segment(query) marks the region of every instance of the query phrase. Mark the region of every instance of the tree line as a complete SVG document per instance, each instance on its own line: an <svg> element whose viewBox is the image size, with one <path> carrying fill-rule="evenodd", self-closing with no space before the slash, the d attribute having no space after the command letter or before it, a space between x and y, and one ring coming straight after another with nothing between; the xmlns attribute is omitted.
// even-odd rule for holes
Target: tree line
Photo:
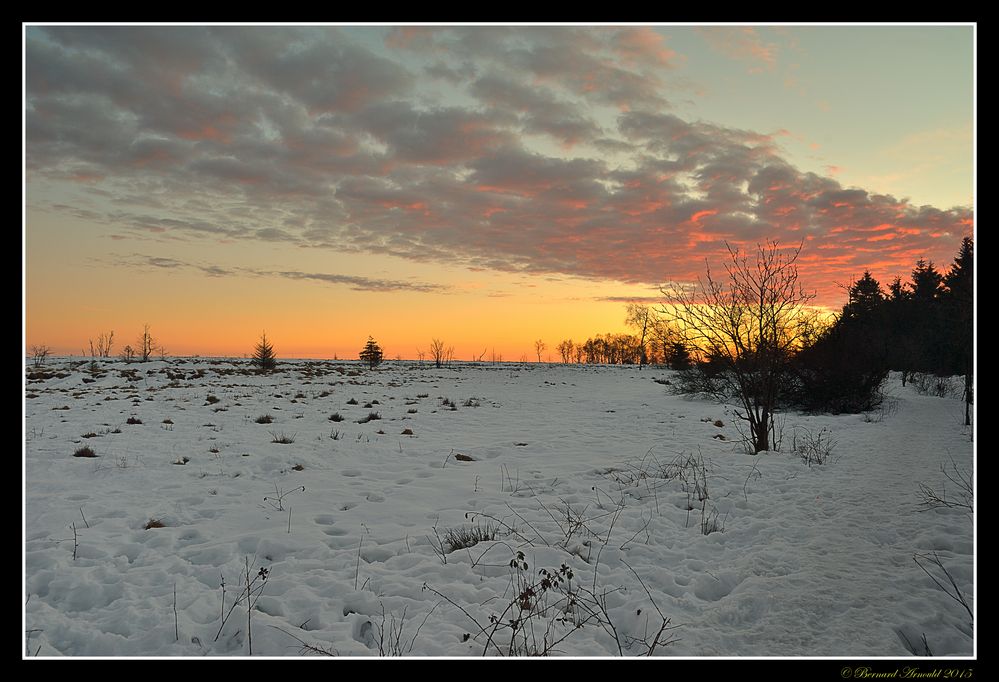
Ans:
<svg viewBox="0 0 999 682"><path fill-rule="evenodd" d="M891 370L900 371L903 386L915 372L943 376L964 375L965 424L970 424L974 377L974 246L972 238L965 236L957 255L946 272L942 272L930 261L918 259L906 283L897 275L885 290L868 270L848 288L848 301L832 325L799 354L796 363L799 399L806 407L833 407L848 411L864 410L864 396Z"/></svg>

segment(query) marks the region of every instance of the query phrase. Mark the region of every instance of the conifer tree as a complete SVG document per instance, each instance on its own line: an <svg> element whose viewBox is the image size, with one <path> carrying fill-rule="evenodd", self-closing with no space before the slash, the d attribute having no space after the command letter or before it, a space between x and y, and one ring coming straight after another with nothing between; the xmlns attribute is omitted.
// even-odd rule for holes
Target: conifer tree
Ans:
<svg viewBox="0 0 999 682"><path fill-rule="evenodd" d="M262 333L261 339L255 347L252 359L253 364L262 372L267 372L273 370L276 366L276 357L273 346L266 338L266 333Z"/></svg>
<svg viewBox="0 0 999 682"><path fill-rule="evenodd" d="M383 351L373 339L370 335L365 346L359 354L359 359L367 363L371 369L372 369L381 363L383 359Z"/></svg>
<svg viewBox="0 0 999 682"><path fill-rule="evenodd" d="M973 402L974 346L974 272L973 239L965 236L958 255L944 279L945 290L942 297L945 307L952 352L952 369L964 375L965 426L971 424L971 406Z"/></svg>

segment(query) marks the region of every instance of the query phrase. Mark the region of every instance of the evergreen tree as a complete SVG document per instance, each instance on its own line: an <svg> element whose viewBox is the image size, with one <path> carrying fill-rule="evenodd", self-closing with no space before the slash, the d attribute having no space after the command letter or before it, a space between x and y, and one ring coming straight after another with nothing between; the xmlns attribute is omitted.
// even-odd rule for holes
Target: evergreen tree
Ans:
<svg viewBox="0 0 999 682"><path fill-rule="evenodd" d="M889 295L888 300L892 302L896 302L904 300L909 297L909 292L907 292L900 276L896 276L889 286Z"/></svg>
<svg viewBox="0 0 999 682"><path fill-rule="evenodd" d="M276 357L273 346L266 338L266 333L262 333L261 341L255 347L252 359L252 363L257 366L258 370L262 372L267 372L273 370L276 366Z"/></svg>
<svg viewBox="0 0 999 682"><path fill-rule="evenodd" d="M665 361L671 369L682 370L690 368L693 363L693 359L687 346L681 341L673 341L667 347Z"/></svg>
<svg viewBox="0 0 999 682"><path fill-rule="evenodd" d="M954 260L950 270L944 278L944 284L947 295L964 302L971 303L973 296L973 277L974 273L973 242L972 237L964 237L958 256Z"/></svg>
<svg viewBox="0 0 999 682"><path fill-rule="evenodd" d="M929 301L937 299L941 292L941 286L943 281L943 277L935 268L932 261L928 262L923 259L919 259L914 270L912 272L912 282L913 298L920 303L925 303Z"/></svg>
<svg viewBox="0 0 999 682"><path fill-rule="evenodd" d="M878 281L874 279L869 271L865 270L864 275L849 288L849 301L843 312L845 317L860 318L868 318L879 309L885 298Z"/></svg>
<svg viewBox="0 0 999 682"><path fill-rule="evenodd" d="M964 375L965 424L970 426L971 406L973 399L974 350L974 272L973 239L965 236L958 255L944 279L945 290L942 297L945 309L944 316L948 326L951 355L951 369Z"/></svg>
<svg viewBox="0 0 999 682"><path fill-rule="evenodd" d="M359 359L367 363L371 369L372 369L381 363L383 359L383 351L370 336L364 348L359 355Z"/></svg>

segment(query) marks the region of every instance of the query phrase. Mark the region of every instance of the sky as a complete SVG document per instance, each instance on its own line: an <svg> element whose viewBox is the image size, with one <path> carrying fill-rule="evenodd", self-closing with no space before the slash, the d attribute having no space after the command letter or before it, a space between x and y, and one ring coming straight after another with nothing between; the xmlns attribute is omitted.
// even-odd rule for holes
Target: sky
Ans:
<svg viewBox="0 0 999 682"><path fill-rule="evenodd" d="M115 330L116 351L139 336L145 323L171 355L248 355L264 330L279 357L354 358L372 335L390 357L413 358L437 337L455 349L455 358L534 356L533 341L543 339L552 355L559 340L623 331L626 301L657 302L663 282L688 282L723 264L727 246L753 251L760 242L800 245L799 276L821 306L838 310L846 301L845 287L869 269L884 285L925 257L945 271L974 226L975 34L971 25L847 26L622 25L600 26L83 26L29 25L24 27L24 330L26 346L46 344L59 354L80 354L97 335Z"/></svg>

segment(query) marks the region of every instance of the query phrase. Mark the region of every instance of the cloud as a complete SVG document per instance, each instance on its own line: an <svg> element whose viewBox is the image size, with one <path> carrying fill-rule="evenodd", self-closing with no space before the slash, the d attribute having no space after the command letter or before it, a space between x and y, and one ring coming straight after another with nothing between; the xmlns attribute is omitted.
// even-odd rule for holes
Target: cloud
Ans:
<svg viewBox="0 0 999 682"><path fill-rule="evenodd" d="M386 293L405 291L425 293L446 293L447 289L439 285L422 282L372 278L367 277L329 273L320 273L291 270L270 270L240 267L228 268L217 265L208 265L166 257L156 257L139 254L123 257L117 257L114 262L138 269L150 268L195 270L212 277L246 276L279 278L319 282L334 285L342 285L356 291L381 292Z"/></svg>
<svg viewBox="0 0 999 682"><path fill-rule="evenodd" d="M633 303L645 305L653 305L663 303L665 297L661 296L608 296L606 297L595 297L593 300L601 302L622 303Z"/></svg>
<svg viewBox="0 0 999 682"><path fill-rule="evenodd" d="M469 88L470 93L486 104L499 109L510 109L523 114L523 128L525 132L547 134L567 146L594 139L601 133L600 127L591 119L580 114L580 108L566 100L562 100L548 87L532 87L495 73L490 73L474 81Z"/></svg>
<svg viewBox="0 0 999 682"><path fill-rule="evenodd" d="M711 48L733 60L742 61L749 64L748 72L756 73L766 70L773 70L777 62L779 47L774 43L766 43L753 27L715 27L703 27L696 29Z"/></svg>
<svg viewBox="0 0 999 682"><path fill-rule="evenodd" d="M946 264L972 226L968 208L944 210L842 184L832 177L802 172L786 161L776 141L780 136L686 119L668 110L668 67L679 59L658 32L640 28L482 27L375 29L216 27L208 28L80 27L29 27L26 42L26 157L30 205L99 223L115 234L206 243L241 240L306 248L384 254L414 261L523 273L561 274L647 285L698 276L706 259L724 258L727 243L748 248L767 238L789 244L803 242L802 274L828 301L841 299L840 284L870 267L883 277L908 271L921 255ZM180 263L163 257L142 267L193 267L210 276L253 275L323 282L375 291L440 291L437 285L280 269L259 272ZM762 64L775 55L755 33L732 28L728 49ZM425 87L431 82L451 93L434 101ZM42 185L60 189L49 201Z"/></svg>
<svg viewBox="0 0 999 682"><path fill-rule="evenodd" d="M222 49L247 73L259 79L261 84L303 103L311 113L336 112L356 112L382 99L404 95L412 88L413 76L404 66L375 54L366 48L354 44L339 32L316 29L274 31L268 27L215 27L212 32L222 45Z"/></svg>
<svg viewBox="0 0 999 682"><path fill-rule="evenodd" d="M647 64L660 67L670 67L678 56L675 51L667 47L665 37L653 29L646 27L622 29L616 32L611 39L611 44L617 53L628 63Z"/></svg>
<svg viewBox="0 0 999 682"><path fill-rule="evenodd" d="M445 293L446 289L438 285L416 282L376 279L366 277L342 275L323 273L313 273L294 271L253 271L257 274L265 276L276 276L296 280L309 280L338 285L347 285L351 290L374 292L388 292L411 291L426 293Z"/></svg>

